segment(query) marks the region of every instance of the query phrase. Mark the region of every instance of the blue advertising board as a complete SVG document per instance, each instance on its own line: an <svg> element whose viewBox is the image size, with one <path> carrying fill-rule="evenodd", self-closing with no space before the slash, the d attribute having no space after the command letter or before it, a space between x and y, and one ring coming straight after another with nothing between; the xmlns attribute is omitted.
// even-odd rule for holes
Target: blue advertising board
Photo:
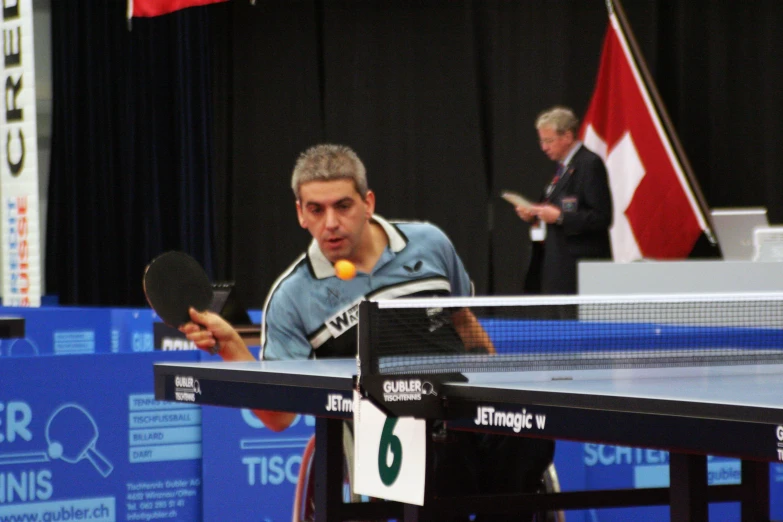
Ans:
<svg viewBox="0 0 783 522"><path fill-rule="evenodd" d="M153 351L153 321L160 321L156 313L148 308L112 308L110 313L111 329L110 345L112 353L133 353Z"/></svg>
<svg viewBox="0 0 783 522"><path fill-rule="evenodd" d="M205 491L218 491L228 483L232 484L231 495L204 495L204 522L224 521L228 512L237 520L254 520L264 522L290 521L303 447L313 432L313 418L301 415L294 426L281 433L274 433L265 428L250 411L224 408L203 407L203 441L204 445L203 466ZM562 492L620 488L667 487L669 482L668 473L669 453L663 450L563 441L558 441L554 460ZM658 522L668 520L668 506L594 509L566 511L567 522ZM739 482L740 465L738 460L719 457L708 457L708 479L710 484L735 484ZM771 511L774 520L783 514L783 466L774 464L770 466L771 480ZM735 503L716 503L710 505L710 520L731 521L739 519L739 505Z"/></svg>
<svg viewBox="0 0 783 522"><path fill-rule="evenodd" d="M161 320L151 308L109 308L50 306L37 308L11 307L0 307L0 315L23 317L25 321L26 338L0 340L0 357L44 355L71 355L101 353L129 353L150 352L155 349L154 344L153 325ZM248 314L256 324L260 323L261 314L260 310L249 310ZM193 349L192 343L184 341L174 347L172 350Z"/></svg>
<svg viewBox="0 0 783 522"><path fill-rule="evenodd" d="M150 308L47 307L33 308L11 307L0 307L0 315L23 317L25 321L25 339L4 339L0 341L0 356L67 355L102 353L130 353L152 351L152 324L156 316Z"/></svg>
<svg viewBox="0 0 783 522"><path fill-rule="evenodd" d="M2 361L0 393L0 521L98 520L103 521L160 520L200 520L202 500L201 441L201 409L196 406L154 401L152 363L163 360L197 360L195 352L77 355L65 357L12 357Z"/></svg>
<svg viewBox="0 0 783 522"><path fill-rule="evenodd" d="M561 477L573 472L586 476L585 489L642 488L669 487L669 453L662 450L587 443L578 445L582 448L582 455L568 462L556 456L557 469ZM631 520L642 522L657 522L669 519L668 506L601 509L584 511L585 522L617 522ZM741 465L738 459L709 456L707 478L710 485L740 484ZM770 464L771 510L772 519L779 519L783 513L783 465ZM709 504L709 520L728 521L740 520L739 503L726 502ZM557 453L561 451L563 443L558 441ZM567 520L572 520L570 512Z"/></svg>
<svg viewBox="0 0 783 522"><path fill-rule="evenodd" d="M211 522L230 520L277 522L290 520L303 449L315 429L313 417L299 416L293 426L281 433L270 432L249 410L195 406L154 401L152 367L156 361L212 359L201 351L153 352L153 323L158 319L150 309L115 309L52 307L35 309L0 308L0 314L22 316L26 319L27 338L0 341L0 522L75 520L125 521L136 520L200 520ZM618 488L667 486L669 457L667 451L558 441L555 462L563 491ZM668 521L668 508L650 507L568 511L568 522ZM711 484L730 484L739 482L739 461L712 456L708 460L708 479ZM770 465L772 519L783 519L783 465ZM711 504L710 520L731 521L740 517L737 503ZM260 311L250 311L254 322L260 321Z"/></svg>
<svg viewBox="0 0 783 522"><path fill-rule="evenodd" d="M204 521L225 521L227 513L232 513L232 520L268 522L287 522L291 520L295 490L305 445L314 432L314 419L309 416L298 416L293 425L283 432L275 433L264 427L251 411L212 407L203 407L203 444L206 449L203 455L204 491L225 491L227 484L231 484L231 495L205 495L203 509Z"/></svg>
<svg viewBox="0 0 783 522"><path fill-rule="evenodd" d="M102 349L108 351L110 347L111 331L110 308L74 308L62 307L40 308L10 308L2 307L0 313L3 315L24 317L26 335L25 339L4 339L0 345L0 353L5 356L56 355L90 354Z"/></svg>

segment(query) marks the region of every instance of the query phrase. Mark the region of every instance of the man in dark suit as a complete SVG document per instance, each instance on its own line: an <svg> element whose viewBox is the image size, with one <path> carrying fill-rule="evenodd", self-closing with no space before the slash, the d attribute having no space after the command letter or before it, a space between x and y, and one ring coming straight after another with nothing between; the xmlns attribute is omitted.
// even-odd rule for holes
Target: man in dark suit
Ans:
<svg viewBox="0 0 783 522"><path fill-rule="evenodd" d="M539 143L544 153L557 164L555 176L546 188L539 202L531 206L517 206L516 210L519 216L534 227L533 238L543 240L543 253L541 271L541 292L545 294L577 294L577 261L585 259L612 259L609 232L613 213L611 196L606 168L601 158L586 148L577 138L579 120L569 108L555 107L540 114L535 124L539 137Z"/></svg>

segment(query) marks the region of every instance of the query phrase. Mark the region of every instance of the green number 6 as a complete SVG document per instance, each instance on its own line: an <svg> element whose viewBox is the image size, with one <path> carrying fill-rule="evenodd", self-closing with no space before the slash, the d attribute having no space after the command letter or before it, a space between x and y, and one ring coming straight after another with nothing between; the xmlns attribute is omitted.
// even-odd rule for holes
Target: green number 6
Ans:
<svg viewBox="0 0 783 522"><path fill-rule="evenodd" d="M378 462L379 475L384 485L389 486L395 482L399 474L402 461L402 445L399 438L393 434L398 418L387 418L384 424L379 445ZM391 465L387 465L387 451L391 451L393 458Z"/></svg>

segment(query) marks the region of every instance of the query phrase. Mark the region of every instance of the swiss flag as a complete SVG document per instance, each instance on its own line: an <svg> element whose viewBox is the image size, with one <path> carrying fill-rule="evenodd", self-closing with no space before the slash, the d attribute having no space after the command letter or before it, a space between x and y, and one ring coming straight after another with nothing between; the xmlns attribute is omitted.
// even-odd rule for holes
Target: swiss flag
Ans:
<svg viewBox="0 0 783 522"><path fill-rule="evenodd" d="M604 159L607 167L614 204L614 220L610 235L615 261L625 262L645 258L684 258L688 256L697 240L707 227L705 220L683 171L682 166L662 125L658 113L632 56L629 46L616 15L612 13L604 43L596 87L580 132L584 144Z"/></svg>
<svg viewBox="0 0 783 522"><path fill-rule="evenodd" d="M189 7L198 6L228 1L226 0L128 0L128 9L127 13L128 19L135 17L152 17L166 14Z"/></svg>

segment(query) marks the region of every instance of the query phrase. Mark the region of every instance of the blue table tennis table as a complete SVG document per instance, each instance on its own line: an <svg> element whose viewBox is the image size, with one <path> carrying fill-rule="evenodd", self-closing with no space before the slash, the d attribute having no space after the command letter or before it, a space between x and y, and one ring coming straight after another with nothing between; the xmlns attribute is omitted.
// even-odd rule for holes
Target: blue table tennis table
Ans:
<svg viewBox="0 0 783 522"><path fill-rule="evenodd" d="M315 499L319 519L332 521L389 517L409 521L426 519L427 513L466 512L486 506L505 506L510 510L522 504L548 509L578 509L646 505L670 505L671 521L708 521L708 501L740 501L742 521L769 521L769 462L783 462L783 364L660 368L466 373L467 382L446 383L441 389L449 403L449 428L662 449L670 451L670 487L455 498L427 498L423 508L390 502L344 503L342 481L342 421L352 417L352 391L358 363L352 359L234 363L157 363L154 368L156 399L241 408L268 409L309 414L316 416ZM707 455L729 456L742 459L741 484L707 486Z"/></svg>

